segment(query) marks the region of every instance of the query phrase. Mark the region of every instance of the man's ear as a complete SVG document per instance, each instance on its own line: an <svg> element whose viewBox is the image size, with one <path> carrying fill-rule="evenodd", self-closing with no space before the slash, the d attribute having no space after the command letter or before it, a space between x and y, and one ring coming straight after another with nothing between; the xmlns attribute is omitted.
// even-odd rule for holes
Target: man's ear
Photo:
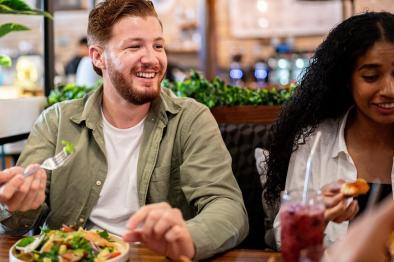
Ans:
<svg viewBox="0 0 394 262"><path fill-rule="evenodd" d="M105 69L106 67L105 65L104 52L103 48L97 45L92 45L90 46L89 47L89 55L91 58L92 62L94 66L101 69Z"/></svg>

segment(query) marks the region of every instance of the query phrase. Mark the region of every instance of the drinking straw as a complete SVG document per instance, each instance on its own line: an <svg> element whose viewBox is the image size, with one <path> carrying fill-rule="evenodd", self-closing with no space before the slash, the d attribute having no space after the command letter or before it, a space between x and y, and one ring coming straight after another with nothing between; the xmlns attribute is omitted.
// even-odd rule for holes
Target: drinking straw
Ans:
<svg viewBox="0 0 394 262"><path fill-rule="evenodd" d="M316 148L321 136L321 131L316 132L316 136L313 143L312 148L309 155L307 160L305 178L304 182L303 197L303 203L305 204L307 200L308 192L308 187L311 174L311 166L312 160L316 150Z"/></svg>

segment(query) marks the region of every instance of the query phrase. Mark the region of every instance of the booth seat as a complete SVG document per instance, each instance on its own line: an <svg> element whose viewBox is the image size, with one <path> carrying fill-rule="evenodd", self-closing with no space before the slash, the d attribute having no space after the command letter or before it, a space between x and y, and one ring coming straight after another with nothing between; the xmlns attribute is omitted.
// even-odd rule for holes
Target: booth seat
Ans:
<svg viewBox="0 0 394 262"><path fill-rule="evenodd" d="M262 187L259 174L256 167L255 148L267 148L270 142L272 124L257 123L251 124L245 124L239 123L235 124L229 123L219 123L219 127L224 141L232 157L232 166L235 177L239 185L243 195L244 201L248 214L250 230L246 239L241 243L240 248L255 249L264 249L269 247L264 240L265 233L270 225L270 221L264 211L262 203Z"/></svg>

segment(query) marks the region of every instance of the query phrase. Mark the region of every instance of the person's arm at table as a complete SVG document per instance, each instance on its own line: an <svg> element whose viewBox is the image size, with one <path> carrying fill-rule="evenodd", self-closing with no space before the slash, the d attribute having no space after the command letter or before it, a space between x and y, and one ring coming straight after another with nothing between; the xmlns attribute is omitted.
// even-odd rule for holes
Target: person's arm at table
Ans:
<svg viewBox="0 0 394 262"><path fill-rule="evenodd" d="M42 163L47 158L54 155L55 150L54 141L56 137L58 117L59 114L57 105L44 111L37 120L31 131L27 142L22 153L18 159L17 166L22 167L26 167L32 163ZM48 206L45 201L37 208L27 211L19 210L11 213L7 212L0 212L0 234L23 235L35 226L42 216L45 216L48 210ZM50 172L48 172L46 178L46 187L47 193L50 182ZM23 172L20 168L19 172Z"/></svg>
<svg viewBox="0 0 394 262"><path fill-rule="evenodd" d="M230 156L224 144L216 122L208 110L201 106L194 108L190 104L192 115L179 130L182 134L183 161L180 166L180 174L182 190L187 200L197 212L196 217L184 222L179 210L170 208L167 204L156 206L147 206L142 208L143 215L134 215L142 218L131 218L129 222L129 234L125 238L130 241L141 239L143 243L152 249L159 250L153 243L160 243L160 250L170 247L173 251L164 254L176 259L181 255L196 259L203 259L233 247L246 237L248 230L248 221L240 190L232 173ZM159 223L155 216L158 215L156 211L163 208L167 214L172 214L172 219L168 216ZM160 242L154 242L155 233L151 234L151 223L155 224L154 228L159 227L159 236L164 239ZM137 224L144 224L141 228L143 236L139 237L135 231ZM162 237L167 235L163 232L178 232L168 240ZM148 220L148 229L144 228ZM152 216L144 213L154 214Z"/></svg>
<svg viewBox="0 0 394 262"><path fill-rule="evenodd" d="M249 227L247 213L243 201L242 194L232 171L231 162L231 157L224 142L216 121L208 109L205 106L196 108L191 107L193 115L182 127L181 131L182 135L183 153L183 161L180 167L180 173L182 190L187 200L197 212L196 216L186 222L189 231L193 239L196 250L196 259L201 259L209 257L217 253L222 252L237 245L246 237Z"/></svg>
<svg viewBox="0 0 394 262"><path fill-rule="evenodd" d="M394 202L390 196L377 208L371 212L367 212L359 219L355 222L344 237L327 250L326 254L322 261L344 261L348 262L357 261L377 261L377 258L381 259L384 255L387 247L387 242L394 229Z"/></svg>
<svg viewBox="0 0 394 262"><path fill-rule="evenodd" d="M46 174L44 170L40 168L32 175L28 177L23 176L24 169L20 167L14 167L7 169L0 172L0 178L2 181L0 188L0 203L7 209L3 209L0 214L1 218L0 233L17 234L16 231L11 229L15 226L15 217L20 213L27 213L39 209L44 202L45 198ZM32 165L27 168L32 168L36 165ZM3 181L7 178L7 182ZM18 227L22 227L19 224Z"/></svg>
<svg viewBox="0 0 394 262"><path fill-rule="evenodd" d="M33 209L37 209L44 201L45 197L45 192L46 176L45 172L42 168L38 168L37 172L32 175L28 177L23 176L24 169L20 167L13 167L0 172L0 203L6 206L9 212L25 212ZM3 179L6 177L11 177L7 182L1 183L2 177ZM38 164L27 167L30 168L34 168Z"/></svg>

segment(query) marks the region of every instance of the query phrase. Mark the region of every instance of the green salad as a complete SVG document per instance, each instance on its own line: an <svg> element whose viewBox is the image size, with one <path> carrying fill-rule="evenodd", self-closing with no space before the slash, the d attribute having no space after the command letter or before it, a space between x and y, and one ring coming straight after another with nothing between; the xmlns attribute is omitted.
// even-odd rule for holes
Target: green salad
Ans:
<svg viewBox="0 0 394 262"><path fill-rule="evenodd" d="M122 254L122 244L112 240L110 236L106 231L96 230L85 230L81 228L77 230L67 226L63 226L63 228L59 230L42 230L41 234L37 237L26 237L18 241L15 248L15 256L22 261L35 262L67 262L71 261L102 262L118 257Z"/></svg>

